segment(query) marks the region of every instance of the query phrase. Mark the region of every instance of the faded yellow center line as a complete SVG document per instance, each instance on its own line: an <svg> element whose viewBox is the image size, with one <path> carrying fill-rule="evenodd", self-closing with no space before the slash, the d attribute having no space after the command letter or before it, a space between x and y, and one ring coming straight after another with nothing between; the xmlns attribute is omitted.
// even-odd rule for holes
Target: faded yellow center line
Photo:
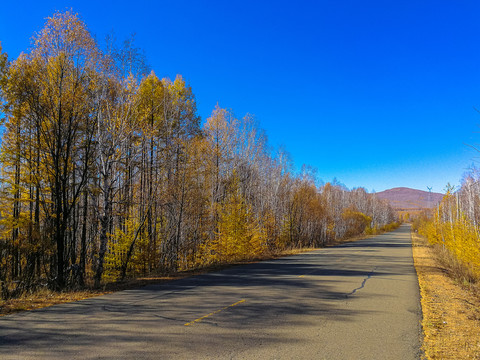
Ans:
<svg viewBox="0 0 480 360"><path fill-rule="evenodd" d="M206 318L211 316L224 310L229 308L240 304L246 301L247 300L243 299L239 301L227 306L217 310L213 312L203 316L190 322L184 324L184 326L189 326L201 321Z"/></svg>
<svg viewBox="0 0 480 360"><path fill-rule="evenodd" d="M297 276L300 278L302 278L308 275L310 275L318 271L320 269L316 269L314 270L309 272L305 274Z"/></svg>

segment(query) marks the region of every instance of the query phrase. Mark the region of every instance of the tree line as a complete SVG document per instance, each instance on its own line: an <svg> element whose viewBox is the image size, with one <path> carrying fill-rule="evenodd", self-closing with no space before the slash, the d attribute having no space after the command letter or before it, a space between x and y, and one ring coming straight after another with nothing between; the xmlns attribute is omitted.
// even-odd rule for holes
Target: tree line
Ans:
<svg viewBox="0 0 480 360"><path fill-rule="evenodd" d="M474 167L464 175L460 188L456 192L454 187L447 185L446 193L441 202L434 210L430 216L425 215L419 218L414 222L414 226L420 234L425 236L432 244L439 245L448 252L458 264L467 270L466 274L470 274L474 278L480 279L480 171Z"/></svg>
<svg viewBox="0 0 480 360"><path fill-rule="evenodd" d="M350 191L337 183L317 185L313 173L306 167L299 175L293 172L291 162L286 151L270 149L265 135L251 115L238 119L231 111L217 106L203 124L196 111L196 100L191 88L179 74L174 80L159 77L150 71L142 54L130 40L119 46L112 39L101 49L77 14L67 12L54 14L34 37L31 50L11 62L0 49L0 84L4 123L1 151L0 224L0 278L4 297L12 296L18 291L46 285L57 289L105 282L153 272L167 273L249 258L291 247L325 246L336 239L377 231L396 220L390 205L361 188Z"/></svg>

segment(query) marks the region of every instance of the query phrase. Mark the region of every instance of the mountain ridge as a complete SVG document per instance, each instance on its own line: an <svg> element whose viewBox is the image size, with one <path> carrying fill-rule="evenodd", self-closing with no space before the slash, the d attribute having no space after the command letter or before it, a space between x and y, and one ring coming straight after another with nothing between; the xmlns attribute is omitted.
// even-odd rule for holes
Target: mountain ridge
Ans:
<svg viewBox="0 0 480 360"><path fill-rule="evenodd" d="M395 188L389 189L376 193L377 197L388 201L395 210L418 210L435 208L442 199L444 195L440 193L426 191L404 187L397 187Z"/></svg>

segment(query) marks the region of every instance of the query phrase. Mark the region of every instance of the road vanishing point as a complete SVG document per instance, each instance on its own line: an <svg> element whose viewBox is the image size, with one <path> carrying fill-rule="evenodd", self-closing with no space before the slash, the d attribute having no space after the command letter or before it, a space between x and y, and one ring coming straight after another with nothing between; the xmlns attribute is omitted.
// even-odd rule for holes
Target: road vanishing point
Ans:
<svg viewBox="0 0 480 360"><path fill-rule="evenodd" d="M337 246L263 262L233 267L224 270L133 290L129 290L67 304L0 317L0 359L9 359L363 359L419 359L421 355L421 312L418 283L412 257L410 226L404 225L394 232Z"/></svg>

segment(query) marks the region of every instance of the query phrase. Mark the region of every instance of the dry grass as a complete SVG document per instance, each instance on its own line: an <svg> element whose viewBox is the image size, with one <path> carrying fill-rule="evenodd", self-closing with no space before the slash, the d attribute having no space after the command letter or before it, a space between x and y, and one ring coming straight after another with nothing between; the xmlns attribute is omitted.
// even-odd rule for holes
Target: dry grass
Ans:
<svg viewBox="0 0 480 360"><path fill-rule="evenodd" d="M328 247L337 246L346 243L354 242L354 241L366 239L374 237L381 234L382 233L377 233L379 234L373 234L365 235L367 234L358 235L345 239L337 239L330 242L327 246Z"/></svg>
<svg viewBox="0 0 480 360"><path fill-rule="evenodd" d="M101 291L87 290L63 292L55 292L48 290L43 290L30 294L25 294L17 298L5 301L0 299L0 316L26 310L32 310L68 302L77 301L83 299L108 293L108 291Z"/></svg>
<svg viewBox="0 0 480 360"><path fill-rule="evenodd" d="M457 269L452 270L446 267L445 257L441 262L434 248L428 244L426 240L412 232L413 254L419 281L423 314L423 319L422 323L424 334L423 348L426 359L480 359L480 293L477 287L471 284L465 287L463 273ZM440 254L443 258L446 254Z"/></svg>

